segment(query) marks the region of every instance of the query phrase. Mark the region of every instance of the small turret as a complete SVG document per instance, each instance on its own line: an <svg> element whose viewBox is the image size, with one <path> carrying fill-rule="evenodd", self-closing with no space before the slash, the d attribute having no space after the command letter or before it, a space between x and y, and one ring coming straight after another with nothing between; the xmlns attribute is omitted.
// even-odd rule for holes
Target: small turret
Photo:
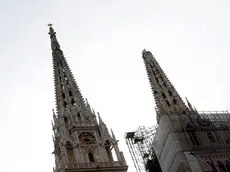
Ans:
<svg viewBox="0 0 230 172"><path fill-rule="evenodd" d="M186 96L186 101L188 106L191 111L195 111L192 106L188 99L187 98Z"/></svg>

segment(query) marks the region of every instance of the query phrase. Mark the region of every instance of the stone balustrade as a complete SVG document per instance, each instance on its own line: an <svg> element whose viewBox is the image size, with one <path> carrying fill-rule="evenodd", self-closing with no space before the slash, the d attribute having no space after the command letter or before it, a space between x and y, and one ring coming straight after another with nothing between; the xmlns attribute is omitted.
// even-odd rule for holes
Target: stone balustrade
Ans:
<svg viewBox="0 0 230 172"><path fill-rule="evenodd" d="M61 164L61 168L69 169L73 169L88 168L93 168L108 167L113 167L126 166L124 162L118 161L112 161L110 162L96 162L82 163L72 164L70 163L62 165Z"/></svg>

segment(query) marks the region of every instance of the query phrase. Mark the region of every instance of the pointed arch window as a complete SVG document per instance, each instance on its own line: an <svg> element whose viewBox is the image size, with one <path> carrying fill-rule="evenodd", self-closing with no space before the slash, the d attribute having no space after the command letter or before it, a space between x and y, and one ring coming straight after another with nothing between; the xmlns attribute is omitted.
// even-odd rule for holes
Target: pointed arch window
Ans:
<svg viewBox="0 0 230 172"><path fill-rule="evenodd" d="M95 162L94 156L93 153L89 152L88 155L90 163L91 162Z"/></svg>
<svg viewBox="0 0 230 172"><path fill-rule="evenodd" d="M174 104L177 104L177 101L174 97L173 100Z"/></svg>
<svg viewBox="0 0 230 172"><path fill-rule="evenodd" d="M72 105L76 105L74 99L72 99L71 102Z"/></svg>
<svg viewBox="0 0 230 172"><path fill-rule="evenodd" d="M163 82L164 81L162 76L160 74L160 78Z"/></svg>
<svg viewBox="0 0 230 172"><path fill-rule="evenodd" d="M65 99L65 95L62 91L62 98Z"/></svg>
<svg viewBox="0 0 230 172"><path fill-rule="evenodd" d="M168 100L165 100L168 106L170 106L170 104Z"/></svg>
<svg viewBox="0 0 230 172"><path fill-rule="evenodd" d="M191 140L194 146L195 145L200 145L200 143L195 133L193 132L195 131L189 131L188 133Z"/></svg>
<svg viewBox="0 0 230 172"><path fill-rule="evenodd" d="M166 98L166 97L165 93L162 93L162 97L165 98Z"/></svg>
<svg viewBox="0 0 230 172"><path fill-rule="evenodd" d="M81 116L79 112L78 111L77 116L78 121L81 121Z"/></svg>
<svg viewBox="0 0 230 172"><path fill-rule="evenodd" d="M70 163L76 163L76 161L74 153L74 149L71 147L66 147L67 153L69 160Z"/></svg>
<svg viewBox="0 0 230 172"><path fill-rule="evenodd" d="M67 102L65 100L63 104L66 109L68 106Z"/></svg>
<svg viewBox="0 0 230 172"><path fill-rule="evenodd" d="M168 92L170 96L173 96L171 91L169 90Z"/></svg>
<svg viewBox="0 0 230 172"><path fill-rule="evenodd" d="M69 96L72 96L72 91L70 89L69 93Z"/></svg>
<svg viewBox="0 0 230 172"><path fill-rule="evenodd" d="M69 123L68 118L64 117L64 122L67 127L68 127Z"/></svg>
<svg viewBox="0 0 230 172"><path fill-rule="evenodd" d="M158 84L159 82L159 81L157 77L155 77L155 78L157 82Z"/></svg>
<svg viewBox="0 0 230 172"><path fill-rule="evenodd" d="M66 75L64 75L65 80L68 80Z"/></svg>

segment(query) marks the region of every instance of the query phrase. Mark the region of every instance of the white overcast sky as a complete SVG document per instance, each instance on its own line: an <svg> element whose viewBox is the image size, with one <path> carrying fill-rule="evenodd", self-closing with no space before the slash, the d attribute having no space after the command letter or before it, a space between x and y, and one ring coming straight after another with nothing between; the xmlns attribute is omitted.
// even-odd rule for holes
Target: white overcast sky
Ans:
<svg viewBox="0 0 230 172"><path fill-rule="evenodd" d="M92 107L99 112L109 128L113 128L115 134L130 166L129 172L135 171L124 138L124 132L135 130L140 125L150 126L155 124L155 106L141 55L144 48L152 52L182 97L187 97L198 110L230 110L230 71L229 67L230 61L230 0L106 0L0 0L0 48L1 102L0 106L1 110L0 131L1 138L0 145L0 171L9 172L15 171L20 172L51 172L54 164L51 124L52 110L55 106L54 101L54 95L52 58L47 23L52 22L57 33L57 37L82 92L84 97L87 97Z"/></svg>

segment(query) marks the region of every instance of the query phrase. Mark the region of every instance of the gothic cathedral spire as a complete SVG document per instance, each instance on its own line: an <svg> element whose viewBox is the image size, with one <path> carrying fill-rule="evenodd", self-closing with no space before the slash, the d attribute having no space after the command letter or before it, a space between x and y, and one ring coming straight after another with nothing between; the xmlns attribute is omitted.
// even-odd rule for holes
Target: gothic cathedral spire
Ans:
<svg viewBox="0 0 230 172"><path fill-rule="evenodd" d="M142 55L146 68L152 90L156 104L157 117L157 121L163 114L170 114L174 115L179 112L182 113L187 113L189 110L179 95L174 87L171 83L162 69L150 51L143 50Z"/></svg>
<svg viewBox="0 0 230 172"><path fill-rule="evenodd" d="M51 40L51 45L53 60L54 76L56 100L57 112L57 116L53 110L53 122L52 124L54 132L53 142L54 142L55 167L53 172L62 172L105 171L113 171L126 172L128 168L123 153L119 149L115 136L110 134L105 124L99 116L99 125L95 113L91 108L88 101L85 102L76 83L64 56L56 37L56 34L50 23L49 26L49 33Z"/></svg>
<svg viewBox="0 0 230 172"><path fill-rule="evenodd" d="M73 106L77 107L79 109L84 110L85 108L85 103L82 96L77 84L75 81L71 71L67 62L64 56L56 37L56 33L52 27L53 26L49 24L49 32L51 41L51 45L53 60L53 66L54 74L55 86L56 102L57 110L58 114L59 114L63 113L64 109L68 107Z"/></svg>

